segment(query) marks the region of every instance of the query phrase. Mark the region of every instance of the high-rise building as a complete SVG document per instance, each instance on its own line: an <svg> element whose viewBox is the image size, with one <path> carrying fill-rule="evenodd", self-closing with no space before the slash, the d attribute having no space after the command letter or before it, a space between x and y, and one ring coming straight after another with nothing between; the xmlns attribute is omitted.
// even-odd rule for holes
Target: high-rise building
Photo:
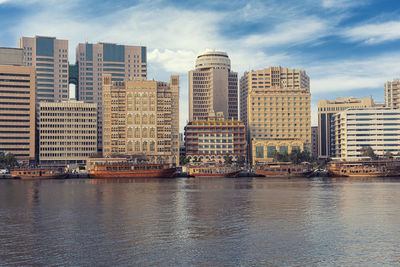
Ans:
<svg viewBox="0 0 400 267"><path fill-rule="evenodd" d="M373 99L370 97L360 99L356 98L342 97L344 98L338 98L334 100L320 100L318 103L318 158L322 159L326 159L333 156L334 147L332 137L331 139L332 132L331 128L333 115L337 113L345 110L349 108L357 108L372 107L375 105Z"/></svg>
<svg viewBox="0 0 400 267"><path fill-rule="evenodd" d="M311 129L311 155L314 160L318 159L318 126L312 126Z"/></svg>
<svg viewBox="0 0 400 267"><path fill-rule="evenodd" d="M42 101L53 102L65 100L69 100L68 81L68 41L56 39L55 37L48 37L36 36L34 37L21 37L19 41L19 47L24 49L24 59L23 61L26 66L34 66L36 69L36 96L37 104Z"/></svg>
<svg viewBox="0 0 400 267"><path fill-rule="evenodd" d="M240 119L244 122L247 127L249 140L282 140L286 142L291 140L295 141L300 140L306 150L311 150L311 118L310 105L311 107L310 83L309 78L304 70L298 70L279 67L268 67L270 68L249 72L245 72L243 77L240 80Z"/></svg>
<svg viewBox="0 0 400 267"><path fill-rule="evenodd" d="M240 156L246 158L246 146L245 127L242 122L231 120L228 121L224 119L222 112L216 114L210 113L208 120L202 121L190 121L185 128L185 137L186 157L190 157L192 159L207 162L224 162L224 158L226 155L231 156L234 161L238 160Z"/></svg>
<svg viewBox="0 0 400 267"><path fill-rule="evenodd" d="M102 74L111 74L112 81L123 81L131 78L140 77L147 78L147 62L146 47L142 46L137 46L119 45L112 43L99 43L95 44L85 43L79 43L76 49L76 63L78 67L79 77L79 85L77 99L87 102L98 104L98 150L102 152Z"/></svg>
<svg viewBox="0 0 400 267"><path fill-rule="evenodd" d="M391 108L395 109L400 108L400 79L394 79L393 81L389 81L386 83L385 84L385 106Z"/></svg>
<svg viewBox="0 0 400 267"><path fill-rule="evenodd" d="M53 166L65 166L68 164L84 164L89 156L97 154L97 104L93 103L85 103L81 101L70 100L61 102L41 102L39 105L38 124L39 136L39 158L40 164L44 166L48 165Z"/></svg>
<svg viewBox="0 0 400 267"><path fill-rule="evenodd" d="M363 149L366 147L371 147L377 155L382 156L389 152L396 156L400 151L400 123L400 110L387 108L373 107L360 109L347 109L334 115L332 121L332 137L334 146L333 152L333 157L344 160L356 160L363 157Z"/></svg>
<svg viewBox="0 0 400 267"><path fill-rule="evenodd" d="M238 82L237 73L231 71L231 63L227 53L216 51L201 52L197 57L194 70L189 71L189 121L200 120L207 120L209 113L223 112L224 116L227 120L238 120Z"/></svg>
<svg viewBox="0 0 400 267"><path fill-rule="evenodd" d="M112 81L112 76L106 73L103 78L103 155L108 156L122 154L137 157L143 157L152 162L179 164L179 76L171 76L170 83L147 80L143 77L139 77L124 81Z"/></svg>
<svg viewBox="0 0 400 267"><path fill-rule="evenodd" d="M35 160L35 71L34 67L26 66L22 66L24 49L8 48L0 48L0 152L14 154L19 161L27 162Z"/></svg>

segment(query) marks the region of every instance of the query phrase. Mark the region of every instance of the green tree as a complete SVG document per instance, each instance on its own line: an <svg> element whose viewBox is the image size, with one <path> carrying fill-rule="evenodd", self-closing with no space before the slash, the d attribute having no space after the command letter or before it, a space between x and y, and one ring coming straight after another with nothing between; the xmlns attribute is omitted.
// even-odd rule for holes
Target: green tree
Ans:
<svg viewBox="0 0 400 267"><path fill-rule="evenodd" d="M244 167L244 166L246 162L246 160L244 156L239 156L236 162L236 164L240 167Z"/></svg>
<svg viewBox="0 0 400 267"><path fill-rule="evenodd" d="M277 151L275 151L274 156L274 161L279 162L288 162L290 161L289 156L287 152L283 153L281 153Z"/></svg>
<svg viewBox="0 0 400 267"><path fill-rule="evenodd" d="M373 160L377 160L378 158L378 157L375 153L371 146L366 146L362 147L361 151L361 155L365 157L368 157Z"/></svg>
<svg viewBox="0 0 400 267"><path fill-rule="evenodd" d="M385 158L390 159L394 158L393 157L393 153L392 153L389 151L388 150L385 154Z"/></svg>
<svg viewBox="0 0 400 267"><path fill-rule="evenodd" d="M180 164L181 166L185 165L190 162L190 158L188 158L184 155L180 155Z"/></svg>
<svg viewBox="0 0 400 267"><path fill-rule="evenodd" d="M6 153L8 154L1 153L0 156L0 166L4 168L13 168L17 166L18 166L18 161L16 159L15 155L11 153Z"/></svg>
<svg viewBox="0 0 400 267"><path fill-rule="evenodd" d="M231 165L232 163L232 156L231 156L228 154L227 153L224 157L224 163L228 165Z"/></svg>

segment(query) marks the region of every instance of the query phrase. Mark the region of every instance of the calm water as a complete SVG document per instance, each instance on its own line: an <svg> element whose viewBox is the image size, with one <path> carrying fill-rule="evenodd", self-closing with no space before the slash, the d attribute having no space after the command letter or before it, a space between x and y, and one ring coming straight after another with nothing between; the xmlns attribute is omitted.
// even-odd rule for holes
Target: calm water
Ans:
<svg viewBox="0 0 400 267"><path fill-rule="evenodd" d="M183 265L219 266L236 265L277 265L281 266L340 265L400 265L400 180L376 179L312 179L268 179L262 178L246 179L206 179L144 179L125 181L90 180L0 181L0 265L65 265L69 266L154 265L170 266Z"/></svg>

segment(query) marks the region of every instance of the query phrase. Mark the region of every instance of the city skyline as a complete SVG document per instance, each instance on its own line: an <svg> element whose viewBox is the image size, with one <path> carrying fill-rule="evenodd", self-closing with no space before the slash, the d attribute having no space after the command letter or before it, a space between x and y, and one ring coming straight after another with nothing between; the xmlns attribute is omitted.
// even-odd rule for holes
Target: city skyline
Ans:
<svg viewBox="0 0 400 267"><path fill-rule="evenodd" d="M400 76L400 67L396 60L400 55L400 51L397 47L400 42L400 21L396 19L396 14L400 12L400 5L394 1L352 1L312 0L299 2L295 1L270 1L266 3L259 1L237 1L228 3L204 1L200 3L189 1L182 2L176 1L141 1L133 4L128 1L104 1L94 6L91 1L71 1L61 4L54 1L14 1L0 0L0 14L4 18L0 23L3 30L0 34L2 41L1 46L17 47L18 39L23 36L52 36L69 41L69 55L70 65L75 63L75 45L84 42L110 42L127 45L142 45L148 47L148 79L167 80L171 74L178 74L181 78L181 115L180 125L181 131L188 119L188 71L193 68L197 54L207 50L220 50L228 53L232 63L232 69L238 72L238 79L247 71L277 66L306 70L310 77L312 100L312 126L317 124L317 100L322 99L334 99L341 96L358 97L372 97L379 102L384 102L384 83Z"/></svg>

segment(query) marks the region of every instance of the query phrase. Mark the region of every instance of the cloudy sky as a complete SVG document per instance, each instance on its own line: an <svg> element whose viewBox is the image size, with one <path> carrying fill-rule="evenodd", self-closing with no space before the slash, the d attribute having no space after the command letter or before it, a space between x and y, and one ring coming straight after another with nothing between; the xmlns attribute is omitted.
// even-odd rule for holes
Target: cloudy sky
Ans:
<svg viewBox="0 0 400 267"><path fill-rule="evenodd" d="M232 62L232 69L242 75L244 71L260 69L270 66L280 66L306 70L311 80L312 104L312 124L316 125L316 105L318 100L323 98L330 99L343 96L363 97L371 96L378 101L384 101L384 83L400 76L400 0L281 0L247 1L237 0L224 1L212 0L173 0L169 1L101 0L0 0L0 46L16 47L19 36L33 36L37 35L50 36L69 40L70 62L75 63L75 47L80 42L111 42L130 45L143 45L148 47L148 78L168 81L171 74L179 74L181 78L181 129L188 119L188 95L187 72L193 68L196 55L205 50L220 50L228 52Z"/></svg>

